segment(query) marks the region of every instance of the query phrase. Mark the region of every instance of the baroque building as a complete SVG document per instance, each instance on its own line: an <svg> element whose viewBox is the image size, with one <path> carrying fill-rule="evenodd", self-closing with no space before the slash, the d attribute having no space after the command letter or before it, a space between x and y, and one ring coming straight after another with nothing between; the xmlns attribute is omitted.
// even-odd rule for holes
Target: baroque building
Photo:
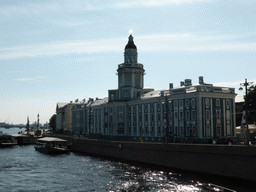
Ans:
<svg viewBox="0 0 256 192"><path fill-rule="evenodd" d="M151 88L144 88L144 78L145 72L143 64L138 63L138 54L136 45L134 43L133 36L130 35L124 51L124 63L118 65L117 73L118 75L118 89L113 89L108 91L108 97L101 99L96 98L95 100L91 98L86 102L76 102L72 104L72 130L74 134L106 139L140 140L151 141L160 141L165 140L182 142L191 141L205 142L208 140L219 138L231 138L235 137L235 88L219 87L205 83L202 76L199 77L198 83L192 84L192 79L186 79L180 82L180 85L174 87L172 83L169 83L169 88L164 90L155 90ZM60 122L59 117L65 117L65 115L57 115L57 126ZM57 109L57 114L61 113ZM64 120L63 122L70 122Z"/></svg>

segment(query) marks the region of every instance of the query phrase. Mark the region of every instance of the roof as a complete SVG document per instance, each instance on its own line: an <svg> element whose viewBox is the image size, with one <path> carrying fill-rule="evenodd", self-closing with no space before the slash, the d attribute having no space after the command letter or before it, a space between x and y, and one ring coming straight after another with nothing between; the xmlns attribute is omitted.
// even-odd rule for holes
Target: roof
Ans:
<svg viewBox="0 0 256 192"><path fill-rule="evenodd" d="M38 141L51 142L64 142L68 141L63 139L51 137L46 137L38 139Z"/></svg>
<svg viewBox="0 0 256 192"><path fill-rule="evenodd" d="M125 48L126 49L137 49L137 48L133 41L133 37L131 34L129 37L129 40Z"/></svg>
<svg viewBox="0 0 256 192"><path fill-rule="evenodd" d="M14 137L30 137L28 135L18 134L14 134L10 136Z"/></svg>

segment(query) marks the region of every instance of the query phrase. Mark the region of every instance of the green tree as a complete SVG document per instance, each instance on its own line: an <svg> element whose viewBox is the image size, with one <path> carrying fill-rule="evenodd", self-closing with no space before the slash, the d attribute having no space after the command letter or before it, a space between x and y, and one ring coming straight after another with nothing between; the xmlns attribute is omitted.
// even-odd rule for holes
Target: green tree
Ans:
<svg viewBox="0 0 256 192"><path fill-rule="evenodd" d="M245 102L246 100L247 99L248 105L248 109L249 115L248 114L249 119L248 122L251 123L255 123L256 121L256 86L251 86L248 90L247 97L248 98L245 97Z"/></svg>
<svg viewBox="0 0 256 192"><path fill-rule="evenodd" d="M52 115L52 116L49 121L49 124L53 131L54 133L56 130L56 114Z"/></svg>

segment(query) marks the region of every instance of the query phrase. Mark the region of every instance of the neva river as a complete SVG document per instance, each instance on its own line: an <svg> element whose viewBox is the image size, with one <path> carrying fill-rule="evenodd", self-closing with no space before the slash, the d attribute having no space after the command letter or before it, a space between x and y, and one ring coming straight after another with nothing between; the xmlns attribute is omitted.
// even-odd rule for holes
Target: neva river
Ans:
<svg viewBox="0 0 256 192"><path fill-rule="evenodd" d="M194 174L188 174L184 172L180 173L176 171L166 169L147 167L147 166L124 163L98 157L94 157L76 153L60 155L46 155L34 150L34 145L28 146L18 146L10 148L0 148L0 191L6 192L11 191L38 191L42 192L47 191L57 191L61 192L65 191L95 191L100 192L111 191L115 192L152 191L159 191L163 192L168 191L240 191L253 191L238 187L239 183L232 185L232 182L225 185L225 182L218 183L205 179ZM3 133L16 134L24 129L13 128L9 129L0 128Z"/></svg>

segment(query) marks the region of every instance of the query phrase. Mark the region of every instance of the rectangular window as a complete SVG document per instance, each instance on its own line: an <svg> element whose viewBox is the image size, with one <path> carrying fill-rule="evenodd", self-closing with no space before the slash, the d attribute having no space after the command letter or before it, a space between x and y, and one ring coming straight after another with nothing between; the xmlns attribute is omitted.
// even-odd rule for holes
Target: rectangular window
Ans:
<svg viewBox="0 0 256 192"><path fill-rule="evenodd" d="M153 123L154 119L154 114L151 114L151 120Z"/></svg>
<svg viewBox="0 0 256 192"><path fill-rule="evenodd" d="M217 126L216 128L216 132L217 136L221 136L221 126Z"/></svg>
<svg viewBox="0 0 256 192"><path fill-rule="evenodd" d="M190 126L186 126L186 135L189 136L190 136Z"/></svg>
<svg viewBox="0 0 256 192"><path fill-rule="evenodd" d="M145 114L145 121L148 121L148 116L149 115Z"/></svg>
<svg viewBox="0 0 256 192"><path fill-rule="evenodd" d="M217 120L220 120L221 117L220 110L217 110L216 115Z"/></svg>
<svg viewBox="0 0 256 192"><path fill-rule="evenodd" d="M209 120L210 118L210 111L208 110L206 110L206 120Z"/></svg>
<svg viewBox="0 0 256 192"><path fill-rule="evenodd" d="M148 133L148 127L145 127L145 133Z"/></svg>
<svg viewBox="0 0 256 192"><path fill-rule="evenodd" d="M191 102L192 107L194 108L195 106L195 99L192 99Z"/></svg>
<svg viewBox="0 0 256 192"><path fill-rule="evenodd" d="M226 106L229 107L230 105L230 100L226 100Z"/></svg>
<svg viewBox="0 0 256 192"><path fill-rule="evenodd" d="M183 113L184 112L180 111L180 118L182 121L183 117Z"/></svg>
<svg viewBox="0 0 256 192"><path fill-rule="evenodd" d="M160 114L158 112L158 121L160 121Z"/></svg>
<svg viewBox="0 0 256 192"><path fill-rule="evenodd" d="M196 113L193 109L192 114L192 118L190 119L195 120L196 118Z"/></svg>
<svg viewBox="0 0 256 192"><path fill-rule="evenodd" d="M207 125L206 128L206 136L209 137L210 137L211 134L210 125Z"/></svg>
<svg viewBox="0 0 256 192"><path fill-rule="evenodd" d="M189 107L189 100L186 100L186 107Z"/></svg>
<svg viewBox="0 0 256 192"><path fill-rule="evenodd" d="M190 119L190 115L189 111L186 111L186 119L189 120Z"/></svg>
<svg viewBox="0 0 256 192"><path fill-rule="evenodd" d="M216 99L216 106L220 106L220 100L218 99Z"/></svg>
<svg viewBox="0 0 256 192"><path fill-rule="evenodd" d="M137 133L137 129L134 125L134 135L138 134Z"/></svg>
<svg viewBox="0 0 256 192"><path fill-rule="evenodd" d="M209 106L209 98L206 98L205 100L205 104L208 109Z"/></svg>
<svg viewBox="0 0 256 192"><path fill-rule="evenodd" d="M179 107L183 107L183 101L181 99L179 102Z"/></svg>
<svg viewBox="0 0 256 192"><path fill-rule="evenodd" d="M178 112L175 112L175 119L179 118L178 117Z"/></svg>
<svg viewBox="0 0 256 192"><path fill-rule="evenodd" d="M174 107L178 107L178 102L176 100L174 103Z"/></svg>

